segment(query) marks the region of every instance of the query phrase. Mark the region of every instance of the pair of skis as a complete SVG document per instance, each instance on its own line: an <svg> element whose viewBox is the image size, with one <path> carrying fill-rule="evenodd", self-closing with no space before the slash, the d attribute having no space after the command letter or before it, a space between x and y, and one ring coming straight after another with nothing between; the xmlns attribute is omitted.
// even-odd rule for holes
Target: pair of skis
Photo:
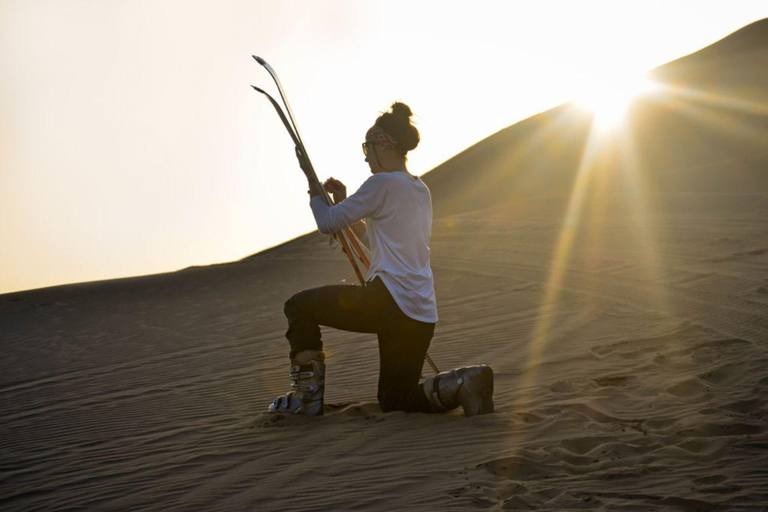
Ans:
<svg viewBox="0 0 768 512"><path fill-rule="evenodd" d="M323 193L322 197L329 206L334 204L330 196L318 179L310 160L291 110L278 77L272 67L263 59L254 55L253 58L269 72L277 87L281 98L286 107L287 117L280 106L274 98L262 89L252 85L252 88L266 96L272 104L301 155L297 155L304 159L309 169L308 179L318 186ZM334 238L340 242L360 282L364 285L364 279L354 255L350 249L350 244L361 261L369 269L370 263L354 233L348 227L340 232L333 234Z"/></svg>
<svg viewBox="0 0 768 512"><path fill-rule="evenodd" d="M267 70L276 85L281 98L285 106L288 117L274 98L265 91L251 84L252 88L266 96L275 109L296 147L300 157L304 159L309 170L308 179L322 190L324 199L329 206L335 204L318 179L310 160L282 86L274 69L263 59L253 54L254 59ZM370 263L357 238L349 227L333 235L341 244L362 286L366 283L353 253L349 247L353 248L358 257L368 270L370 267ZM426 359L435 373L439 373L438 369L427 353Z"/></svg>

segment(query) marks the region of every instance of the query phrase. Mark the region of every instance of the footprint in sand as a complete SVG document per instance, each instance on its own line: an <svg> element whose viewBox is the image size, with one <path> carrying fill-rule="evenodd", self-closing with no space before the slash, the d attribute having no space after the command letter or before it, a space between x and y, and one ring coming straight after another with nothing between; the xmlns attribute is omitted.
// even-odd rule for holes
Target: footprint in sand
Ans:
<svg viewBox="0 0 768 512"><path fill-rule="evenodd" d="M578 391L582 389L571 381L567 380L559 380L548 387L552 392L559 393L573 393Z"/></svg>
<svg viewBox="0 0 768 512"><path fill-rule="evenodd" d="M729 494L737 492L741 490L740 486L733 484L726 484L728 477L721 475L712 475L694 479L692 482L697 492L711 494Z"/></svg>
<svg viewBox="0 0 768 512"><path fill-rule="evenodd" d="M756 399L751 399L734 402L720 406L718 409L740 414L750 414L762 408L765 402L763 399L754 398Z"/></svg>
<svg viewBox="0 0 768 512"><path fill-rule="evenodd" d="M635 378L632 376L608 376L604 377L593 379L593 381L597 386L602 387L611 387L622 386L630 381Z"/></svg>
<svg viewBox="0 0 768 512"><path fill-rule="evenodd" d="M476 465L477 468L482 468L494 476L511 480L524 481L532 481L546 479L557 476L561 477L569 474L565 467L559 465L547 464L535 461L524 457L514 456L497 459Z"/></svg>
<svg viewBox="0 0 768 512"><path fill-rule="evenodd" d="M744 364L738 363L726 363L718 366L708 371L699 374L698 377L711 385L722 386L732 386L743 380L747 374L745 371Z"/></svg>
<svg viewBox="0 0 768 512"><path fill-rule="evenodd" d="M588 453L607 442L611 441L615 438L601 437L596 437L588 436L586 437L581 437L563 440L560 444L568 451L579 455L583 455Z"/></svg>
<svg viewBox="0 0 768 512"><path fill-rule="evenodd" d="M692 398L701 396L708 391L708 387L696 378L687 378L665 389L667 393L680 398Z"/></svg>
<svg viewBox="0 0 768 512"><path fill-rule="evenodd" d="M736 422L737 423L710 423L699 425L693 428L683 430L677 433L681 436L709 438L707 437L732 436L745 436L761 434L766 429L762 426Z"/></svg>

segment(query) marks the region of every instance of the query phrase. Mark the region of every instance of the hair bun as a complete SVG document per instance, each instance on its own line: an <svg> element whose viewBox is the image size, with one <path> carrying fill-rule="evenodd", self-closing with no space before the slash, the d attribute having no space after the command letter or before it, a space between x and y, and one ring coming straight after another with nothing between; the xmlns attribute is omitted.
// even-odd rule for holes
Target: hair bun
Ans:
<svg viewBox="0 0 768 512"><path fill-rule="evenodd" d="M409 106L404 103L400 102L396 102L391 105L392 115L399 117L406 119L408 119L413 115L411 110Z"/></svg>
<svg viewBox="0 0 768 512"><path fill-rule="evenodd" d="M420 140L420 136L418 130L411 122L412 112L409 106L399 101L392 104L390 110L381 114L376 120L375 124L396 140L395 148L404 156L418 145Z"/></svg>

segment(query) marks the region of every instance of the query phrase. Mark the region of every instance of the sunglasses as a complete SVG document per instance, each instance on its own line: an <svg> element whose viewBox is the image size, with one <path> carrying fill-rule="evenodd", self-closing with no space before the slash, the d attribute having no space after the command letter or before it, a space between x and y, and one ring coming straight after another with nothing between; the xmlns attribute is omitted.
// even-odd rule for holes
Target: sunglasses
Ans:
<svg viewBox="0 0 768 512"><path fill-rule="evenodd" d="M369 152L373 149L375 143L373 142L364 142L363 144L362 142L362 147L364 155L367 156Z"/></svg>

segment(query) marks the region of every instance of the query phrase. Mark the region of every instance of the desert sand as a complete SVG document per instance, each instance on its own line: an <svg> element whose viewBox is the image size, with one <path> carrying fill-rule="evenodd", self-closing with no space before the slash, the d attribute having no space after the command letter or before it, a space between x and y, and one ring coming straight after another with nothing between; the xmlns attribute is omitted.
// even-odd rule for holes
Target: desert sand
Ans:
<svg viewBox="0 0 768 512"><path fill-rule="evenodd" d="M300 289L356 280L344 254L328 248L328 238L316 232L234 263L186 269L175 273L55 287L0 296L0 415L0 507L7 510L114 509L187 510L765 510L768 506L768 75L768 25L765 20L655 71L656 77L698 95L639 99L625 131L598 139L590 130L590 118L571 105L560 106L494 134L424 176L432 191L435 214L431 246L440 318L429 353L441 370L476 363L490 364L495 372L495 414L465 418L460 409L444 415L381 413L375 398L378 364L376 336L323 330L328 358L325 417L309 418L265 414L266 406L289 385L283 302Z"/></svg>

